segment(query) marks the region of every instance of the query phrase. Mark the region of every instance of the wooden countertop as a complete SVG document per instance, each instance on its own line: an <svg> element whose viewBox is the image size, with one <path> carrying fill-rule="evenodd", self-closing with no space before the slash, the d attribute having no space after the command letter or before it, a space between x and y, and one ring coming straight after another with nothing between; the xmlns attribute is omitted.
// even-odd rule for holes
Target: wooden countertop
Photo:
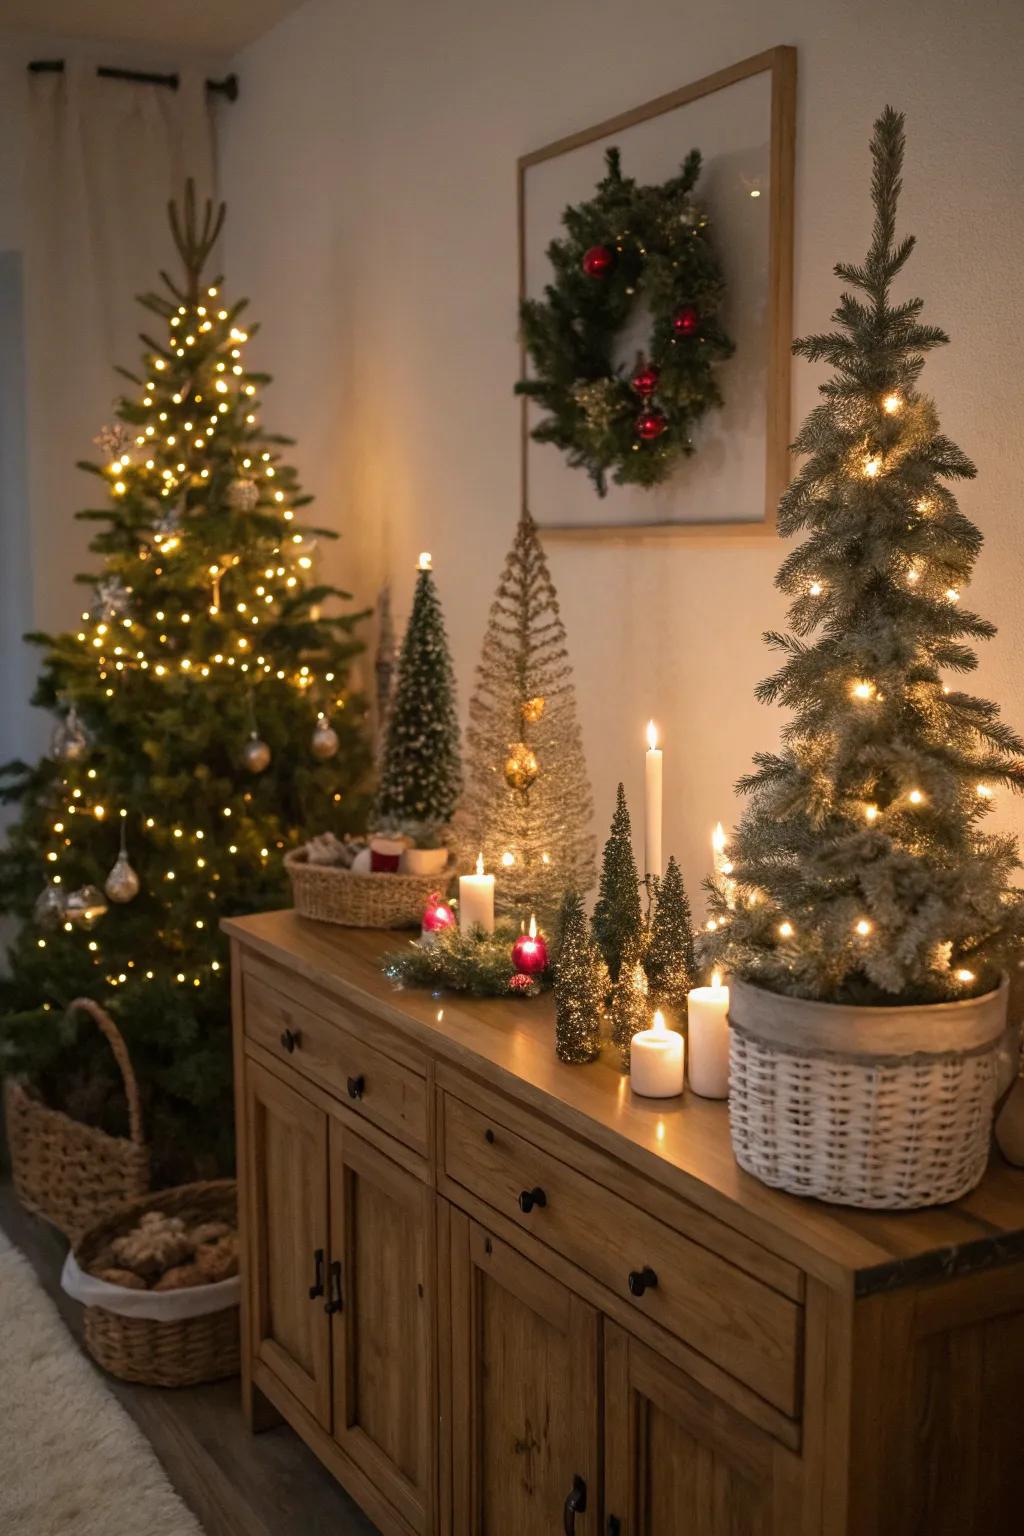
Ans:
<svg viewBox="0 0 1024 1536"><path fill-rule="evenodd" d="M498 1088L508 1090L561 1126L596 1144L731 1225L825 1279L861 1295L926 1279L952 1276L1024 1256L1024 1171L1011 1170L996 1153L979 1188L957 1204L914 1213L864 1212L796 1198L768 1189L738 1168L731 1151L727 1105L699 1099L688 1091L681 1100L661 1103L637 1098L612 1059L580 1067L563 1065L555 1055L552 999L484 1000L396 987L380 971L380 955L409 941L409 934L347 929L303 919L289 910L224 921L223 929L243 946L287 967L338 998L386 1020L432 1052Z"/></svg>

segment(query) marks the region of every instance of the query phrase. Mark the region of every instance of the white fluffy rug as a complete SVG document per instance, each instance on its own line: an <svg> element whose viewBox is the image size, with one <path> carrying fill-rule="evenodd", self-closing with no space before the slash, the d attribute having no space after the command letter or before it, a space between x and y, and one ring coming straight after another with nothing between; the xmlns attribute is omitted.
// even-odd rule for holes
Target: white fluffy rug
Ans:
<svg viewBox="0 0 1024 1536"><path fill-rule="evenodd" d="M110 1394L67 1330L29 1265L0 1232L0 1531L10 1536L201 1536L200 1526L170 1485L147 1440Z"/></svg>

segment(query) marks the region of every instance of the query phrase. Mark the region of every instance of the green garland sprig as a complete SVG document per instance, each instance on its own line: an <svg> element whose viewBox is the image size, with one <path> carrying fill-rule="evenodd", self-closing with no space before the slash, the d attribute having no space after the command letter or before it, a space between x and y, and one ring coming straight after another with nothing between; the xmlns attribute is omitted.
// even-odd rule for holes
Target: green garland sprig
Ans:
<svg viewBox="0 0 1024 1536"><path fill-rule="evenodd" d="M530 977L516 973L512 963L512 948L521 931L512 920L499 920L490 936L477 927L465 936L455 927L437 932L429 943L413 939L404 949L388 952L382 958L382 969L387 977L398 984L461 992L480 997L537 996L550 985L549 971Z"/></svg>
<svg viewBox="0 0 1024 1536"><path fill-rule="evenodd" d="M530 432L534 440L562 448L571 466L584 468L602 497L606 492L609 473L616 484L656 485L667 477L681 457L694 453L693 429L708 410L723 403L714 368L735 349L718 319L726 288L723 272L710 238L708 217L690 199L701 169L701 153L693 148L678 175L659 186L643 186L621 174L619 149L612 147L606 153L607 171L592 200L565 209L562 219L568 238L552 240L547 253L555 274L542 299L525 299L520 307L521 332L533 373L516 384L516 392L534 400L549 413ZM651 330L647 347L631 371L614 365L615 340L641 303L651 311Z"/></svg>

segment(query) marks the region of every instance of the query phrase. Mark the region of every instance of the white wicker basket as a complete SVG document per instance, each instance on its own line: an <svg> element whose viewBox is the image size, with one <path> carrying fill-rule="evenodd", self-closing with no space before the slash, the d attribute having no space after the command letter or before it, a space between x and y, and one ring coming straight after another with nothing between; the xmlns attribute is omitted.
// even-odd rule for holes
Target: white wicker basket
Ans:
<svg viewBox="0 0 1024 1536"><path fill-rule="evenodd" d="M733 1148L739 1165L765 1183L798 1195L864 1208L909 1209L953 1201L978 1184L987 1166L1007 1011L1008 983L981 997L957 1002L904 1008L857 1008L779 996L733 978L730 984L730 1120Z"/></svg>

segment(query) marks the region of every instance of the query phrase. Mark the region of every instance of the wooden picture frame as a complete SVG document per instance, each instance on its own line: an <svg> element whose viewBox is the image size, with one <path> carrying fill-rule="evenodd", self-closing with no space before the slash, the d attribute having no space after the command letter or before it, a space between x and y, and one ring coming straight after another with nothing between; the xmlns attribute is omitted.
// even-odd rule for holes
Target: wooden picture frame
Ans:
<svg viewBox="0 0 1024 1536"><path fill-rule="evenodd" d="M764 479L764 515L756 520L547 523L529 501L530 401L523 397L521 409L521 492L523 508L530 507L544 539L585 543L642 544L760 542L776 536L776 506L789 478L796 78L796 48L779 45L635 108L553 142L519 158L517 168L518 270L520 303L527 295L527 182L530 169L669 113L697 100L763 74L770 78L770 122L768 151L769 209L765 376ZM526 376L528 358L520 346L521 378ZM679 145L679 160L691 144Z"/></svg>

